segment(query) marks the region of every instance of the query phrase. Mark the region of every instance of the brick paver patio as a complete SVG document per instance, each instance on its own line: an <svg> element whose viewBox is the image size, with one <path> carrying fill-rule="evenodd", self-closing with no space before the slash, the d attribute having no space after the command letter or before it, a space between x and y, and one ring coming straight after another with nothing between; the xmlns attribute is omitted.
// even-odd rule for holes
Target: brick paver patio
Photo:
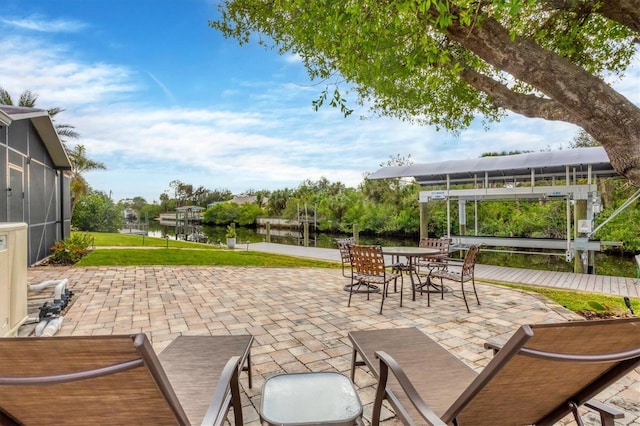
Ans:
<svg viewBox="0 0 640 426"><path fill-rule="evenodd" d="M69 278L71 289L77 294L58 335L94 335L142 332L147 333L158 353L178 335L241 334L250 333L256 337L252 352L254 376L254 389L248 389L246 377L241 375L245 424L259 425L260 390L265 379L277 373L311 371L337 371L349 375L351 350L347 335L348 331L416 326L476 370L486 365L492 355L482 347L484 341L505 341L521 324L581 320L578 316L535 295L481 283L478 288L482 306L470 305L472 313L468 314L461 299L446 294L444 301L434 296L428 308L425 295L412 302L405 287L404 307L399 308L399 294L392 294L386 302L383 315L378 314L380 295L373 295L368 302L365 295L354 295L351 308L346 306L348 294L343 289L346 280L338 269L214 267L102 267L98 268L38 267L29 269L29 283L33 284L52 279ZM640 424L640 371L636 370L597 398L620 408L628 414L621 424ZM355 386L365 407L365 419L369 418L375 390L375 380L365 368L358 367ZM385 410L386 425L399 424L391 411Z"/></svg>

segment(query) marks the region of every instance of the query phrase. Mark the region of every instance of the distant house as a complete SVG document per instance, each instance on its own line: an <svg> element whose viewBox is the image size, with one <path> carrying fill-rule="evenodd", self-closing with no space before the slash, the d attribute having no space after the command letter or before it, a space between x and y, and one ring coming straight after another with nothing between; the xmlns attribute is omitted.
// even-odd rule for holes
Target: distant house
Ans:
<svg viewBox="0 0 640 426"><path fill-rule="evenodd" d="M255 195L238 195L227 201L218 201L207 204L207 208L218 204L229 202L230 203L235 203L239 205L254 203L257 203L258 197ZM262 202L263 205L267 204L268 198L263 197Z"/></svg>
<svg viewBox="0 0 640 426"><path fill-rule="evenodd" d="M245 204L254 203L257 201L257 196L253 195L247 195L249 196L243 195L239 195L241 196L235 196L229 201L235 203L239 205Z"/></svg>
<svg viewBox="0 0 640 426"><path fill-rule="evenodd" d="M39 109L0 105L0 204L0 222L25 222L28 226L28 263L32 265L50 255L49 248L58 240L62 240L70 235L70 178L63 172L71 169L70 161L47 111Z"/></svg>

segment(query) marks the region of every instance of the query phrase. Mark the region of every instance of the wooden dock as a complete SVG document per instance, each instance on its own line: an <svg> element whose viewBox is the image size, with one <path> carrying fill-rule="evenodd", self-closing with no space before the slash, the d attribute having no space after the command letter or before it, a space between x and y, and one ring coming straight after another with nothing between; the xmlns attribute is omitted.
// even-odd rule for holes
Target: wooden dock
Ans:
<svg viewBox="0 0 640 426"><path fill-rule="evenodd" d="M558 288L632 297L636 298L640 297L640 282L635 285L635 278L609 276L590 274L576 274L568 272L559 272L524 269L478 264L475 269L476 278L524 285L554 287Z"/></svg>

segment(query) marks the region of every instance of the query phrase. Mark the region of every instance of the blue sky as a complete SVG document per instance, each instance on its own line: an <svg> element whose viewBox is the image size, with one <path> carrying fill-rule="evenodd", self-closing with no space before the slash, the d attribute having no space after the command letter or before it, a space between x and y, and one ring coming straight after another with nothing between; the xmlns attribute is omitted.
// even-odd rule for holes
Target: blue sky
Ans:
<svg viewBox="0 0 640 426"><path fill-rule="evenodd" d="M66 110L57 117L58 122L74 125L82 138L70 143L83 143L90 158L103 162L108 170L88 173L86 177L93 189L111 192L114 200L142 196L149 202L158 199L173 179L211 189L228 189L237 194L249 190L295 188L306 179L318 180L322 177L356 187L366 173L375 171L393 155L410 156L415 163L474 158L487 151L556 149L568 146L578 129L568 124L511 116L486 131L478 123L457 136L429 127L422 127L387 118L359 119L366 111L356 111L346 119L338 110L328 107L314 113L311 103L324 88L310 81L302 64L293 56L281 56L256 45L239 46L235 40L226 40L206 23L218 16L214 0L1 0L0 11L0 84L16 99L27 88L39 94L38 107L47 108L58 106ZM614 85L635 103L640 105L640 66L636 63L628 77Z"/></svg>

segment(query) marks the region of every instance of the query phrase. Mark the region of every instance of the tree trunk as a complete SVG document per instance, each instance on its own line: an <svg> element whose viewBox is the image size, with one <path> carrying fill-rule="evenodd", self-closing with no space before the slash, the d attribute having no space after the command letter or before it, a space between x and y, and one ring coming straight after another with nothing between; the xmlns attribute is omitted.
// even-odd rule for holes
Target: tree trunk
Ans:
<svg viewBox="0 0 640 426"><path fill-rule="evenodd" d="M543 48L529 40L519 37L512 40L508 31L495 19L487 17L481 25L469 28L456 22L448 27L449 37L473 52L489 64L538 89L547 98L538 98L505 91L503 87L493 80L493 86L476 74L474 82L469 80L472 72L462 75L470 84L488 94L497 107L504 108L527 116L566 121L580 126L603 145L615 170L626 178L635 186L640 187L640 109L598 77L556 54ZM544 111L553 111L545 115Z"/></svg>

